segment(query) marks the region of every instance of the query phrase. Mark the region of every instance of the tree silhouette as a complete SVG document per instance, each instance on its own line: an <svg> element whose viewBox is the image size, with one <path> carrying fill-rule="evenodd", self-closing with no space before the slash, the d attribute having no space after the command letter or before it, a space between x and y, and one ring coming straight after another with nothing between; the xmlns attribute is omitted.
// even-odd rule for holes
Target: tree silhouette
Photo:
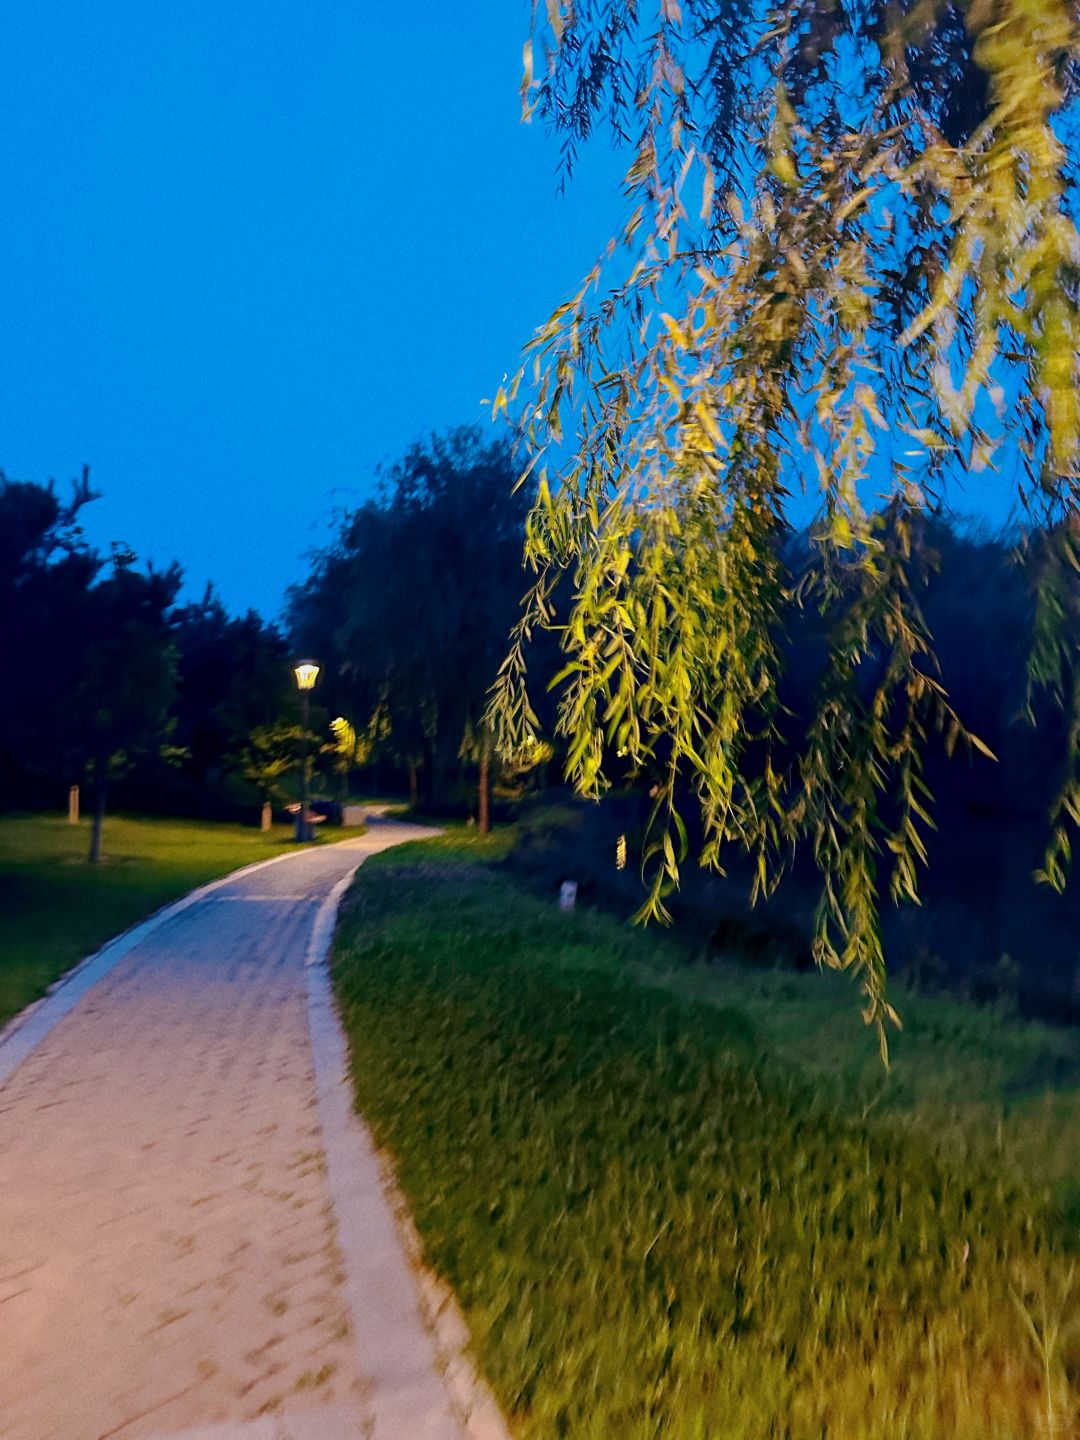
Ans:
<svg viewBox="0 0 1080 1440"><path fill-rule="evenodd" d="M316 557L311 579L292 595L291 622L299 644L322 658L329 671L326 699L362 723L378 711L381 726L413 776L422 760L428 804L439 804L441 775L460 752L479 762L482 816L488 815L489 743L483 721L486 702L513 621L521 579L520 553L528 502L527 489L515 490L516 468L508 444L487 442L476 428L466 426L415 444L382 475L379 495L342 519L335 543Z"/></svg>

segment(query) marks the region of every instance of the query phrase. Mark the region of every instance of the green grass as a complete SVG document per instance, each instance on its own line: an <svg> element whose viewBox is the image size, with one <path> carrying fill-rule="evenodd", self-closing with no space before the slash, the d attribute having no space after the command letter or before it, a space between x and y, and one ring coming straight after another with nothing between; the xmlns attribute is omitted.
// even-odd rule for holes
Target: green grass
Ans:
<svg viewBox="0 0 1080 1440"><path fill-rule="evenodd" d="M0 817L0 1024L18 1012L82 957L145 916L193 888L231 870L291 848L290 828L282 825L267 833L233 824L109 817L104 831L105 860L95 868L86 863L90 824L69 825L65 816Z"/></svg>
<svg viewBox="0 0 1080 1440"><path fill-rule="evenodd" d="M521 1440L1023 1440L1076 1433L1080 1392L1080 1299L1070 1207L1080 1171L1080 1117L1070 1037L995 1015L909 997L909 1022L887 1080L845 985L724 965L706 972L686 967L675 944L587 910L564 916L487 863L507 841L497 833L486 844L460 832L378 856L360 871L339 929L334 973L352 1048L358 1105L395 1161L430 1262L457 1290L483 1367Z"/></svg>

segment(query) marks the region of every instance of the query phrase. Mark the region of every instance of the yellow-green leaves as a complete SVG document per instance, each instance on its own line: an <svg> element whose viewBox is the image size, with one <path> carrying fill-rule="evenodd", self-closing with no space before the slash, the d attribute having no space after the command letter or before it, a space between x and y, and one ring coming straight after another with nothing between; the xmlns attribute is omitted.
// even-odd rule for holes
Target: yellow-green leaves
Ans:
<svg viewBox="0 0 1080 1440"><path fill-rule="evenodd" d="M873 1024L890 1024L879 916L882 900L915 902L933 818L922 763L931 736L989 753L950 708L915 597L919 515L955 473L975 487L1012 445L1020 500L1050 528L1075 523L1080 493L1080 248L1058 119L1080 52L1072 8L1062 0L935 0L843 6L828 0L746 14L718 0L683 10L672 0L631 7L604 0L576 12L552 0L537 24L551 43L542 103L572 149L602 116L627 140L626 220L581 288L537 333L518 416L524 441L545 466L525 555L536 573L522 625L556 627L567 659L558 687L571 779L588 794L629 773L646 780L655 798L643 913L660 918L689 852L682 812L697 808L704 836L700 862L718 867L730 845L750 854L756 894L772 888L793 845L809 844L823 876L817 955L858 975ZM1044 578L1036 620L1032 678L1077 716L1077 619L1056 580ZM815 711L792 730L777 700L788 636L803 603L815 605L830 627ZM1064 884L1080 793L1075 720L1043 878ZM509 732L528 723L524 665L517 639L493 706ZM810 553L792 574L788 554L792 492L817 497Z"/></svg>

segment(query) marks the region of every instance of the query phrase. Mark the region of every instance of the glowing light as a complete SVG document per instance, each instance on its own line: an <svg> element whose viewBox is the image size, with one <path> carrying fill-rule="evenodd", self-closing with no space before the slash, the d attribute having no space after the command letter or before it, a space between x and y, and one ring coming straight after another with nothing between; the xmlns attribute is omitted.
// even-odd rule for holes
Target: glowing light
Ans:
<svg viewBox="0 0 1080 1440"><path fill-rule="evenodd" d="M298 689L302 691L309 691L313 689L320 670L319 664L309 661L304 661L295 666L294 672Z"/></svg>

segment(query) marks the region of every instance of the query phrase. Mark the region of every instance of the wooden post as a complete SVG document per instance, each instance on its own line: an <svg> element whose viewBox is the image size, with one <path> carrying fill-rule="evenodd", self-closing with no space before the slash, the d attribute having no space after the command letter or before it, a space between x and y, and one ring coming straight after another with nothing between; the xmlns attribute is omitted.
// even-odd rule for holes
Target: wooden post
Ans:
<svg viewBox="0 0 1080 1440"><path fill-rule="evenodd" d="M68 823L75 825L79 824L79 804L80 790L78 784L74 784L69 787L68 808Z"/></svg>
<svg viewBox="0 0 1080 1440"><path fill-rule="evenodd" d="M261 830L264 832L270 831L272 827L272 806L270 800L265 800L262 806L261 817Z"/></svg>

